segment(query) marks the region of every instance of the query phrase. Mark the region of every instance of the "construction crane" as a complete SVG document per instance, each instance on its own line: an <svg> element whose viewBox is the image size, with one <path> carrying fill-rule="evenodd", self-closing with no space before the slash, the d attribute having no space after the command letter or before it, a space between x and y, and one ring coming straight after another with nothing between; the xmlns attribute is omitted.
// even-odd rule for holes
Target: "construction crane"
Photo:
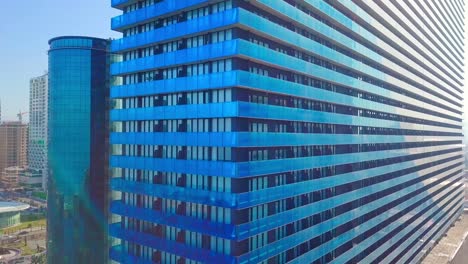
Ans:
<svg viewBox="0 0 468 264"><path fill-rule="evenodd" d="M21 112L21 109L17 115L19 122L22 123L23 117L23 115L25 115L29 113L30 112Z"/></svg>

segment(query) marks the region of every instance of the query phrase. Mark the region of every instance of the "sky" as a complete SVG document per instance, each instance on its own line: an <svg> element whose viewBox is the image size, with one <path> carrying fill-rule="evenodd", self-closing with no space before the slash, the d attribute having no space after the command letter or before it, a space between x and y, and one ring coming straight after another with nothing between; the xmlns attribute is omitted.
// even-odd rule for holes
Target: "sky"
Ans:
<svg viewBox="0 0 468 264"><path fill-rule="evenodd" d="M81 35L105 38L119 38L120 34L110 30L110 18L119 15L120 11L110 7L111 0L4 0L0 8L0 97L2 109L2 120L17 120L16 115L20 110L24 112L29 110L29 79L43 74L47 69L47 60L48 40L56 36L69 35ZM465 33L468 33L468 22L465 26ZM464 104L466 110L468 104Z"/></svg>
<svg viewBox="0 0 468 264"><path fill-rule="evenodd" d="M30 78L42 75L47 69L47 60L48 40L56 36L71 35L80 35L107 38L119 38L121 33L110 31L110 18L120 14L119 10L111 8L110 4L111 0L11 0L1 1L0 14L0 95L2 115L2 120L17 120L16 114L20 111L26 112L29 108L29 82Z"/></svg>

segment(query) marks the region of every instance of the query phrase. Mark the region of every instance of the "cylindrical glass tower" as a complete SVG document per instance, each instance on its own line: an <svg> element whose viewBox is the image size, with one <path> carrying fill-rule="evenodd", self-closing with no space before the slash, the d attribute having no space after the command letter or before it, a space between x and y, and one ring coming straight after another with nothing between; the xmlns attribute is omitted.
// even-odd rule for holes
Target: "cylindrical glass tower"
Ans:
<svg viewBox="0 0 468 264"><path fill-rule="evenodd" d="M85 37L66 37L54 38L49 41L49 89L48 128L49 132L48 143L49 169L48 196L48 263L105 263L107 254L107 227L107 159L107 122L106 113L109 90L108 86L108 40Z"/></svg>

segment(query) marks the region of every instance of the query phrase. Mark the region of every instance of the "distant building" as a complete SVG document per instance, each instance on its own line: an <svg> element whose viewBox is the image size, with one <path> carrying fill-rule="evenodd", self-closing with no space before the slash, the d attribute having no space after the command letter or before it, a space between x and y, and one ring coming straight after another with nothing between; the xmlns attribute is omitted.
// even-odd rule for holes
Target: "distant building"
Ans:
<svg viewBox="0 0 468 264"><path fill-rule="evenodd" d="M29 116L29 139L28 160L30 173L35 175L42 174L42 188L46 189L47 179L47 118L48 96L48 73L30 80L30 93Z"/></svg>
<svg viewBox="0 0 468 264"><path fill-rule="evenodd" d="M21 223L21 212L31 207L27 204L25 204L17 202L0 202L0 229L11 227L17 225Z"/></svg>
<svg viewBox="0 0 468 264"><path fill-rule="evenodd" d="M3 122L0 126L0 172L2 172L5 168L10 167L27 167L28 164L27 160L28 160L27 152L28 148L28 125L17 122Z"/></svg>
<svg viewBox="0 0 468 264"><path fill-rule="evenodd" d="M26 170L19 174L19 186L21 187L36 188L41 188L43 183L43 174L39 172L34 170L26 169Z"/></svg>
<svg viewBox="0 0 468 264"><path fill-rule="evenodd" d="M25 187L32 188L37 188L42 186L42 174L35 171L29 170L28 168L20 167L8 167L3 170L0 174L0 182L2 187L5 188Z"/></svg>
<svg viewBox="0 0 468 264"><path fill-rule="evenodd" d="M174 264L215 263L314 263L418 263L425 249L430 248L462 213L463 185L462 117L464 42L463 1L237 0L216 1L200 0L112 0L113 6L123 13L111 20L113 29L122 33L122 38L112 41L111 51L124 55L123 61L112 65L110 74L123 78L123 84L111 86L111 97L116 106L109 115L112 125L111 188L115 196L109 209L117 216L109 228L110 236L121 241L110 249L111 259L123 263L169 263Z"/></svg>
<svg viewBox="0 0 468 264"><path fill-rule="evenodd" d="M71 36L50 39L49 62L48 140L48 166L49 170L48 193L47 235L48 239L48 264L98 263L106 263L107 228L108 166L108 125L107 112L109 89L108 68L109 64L108 41L104 39Z"/></svg>
<svg viewBox="0 0 468 264"><path fill-rule="evenodd" d="M19 187L20 180L20 176L24 174L25 173L27 169L26 169L22 167L9 167L4 169L1 173L0 181L2 185L3 188L12 188Z"/></svg>

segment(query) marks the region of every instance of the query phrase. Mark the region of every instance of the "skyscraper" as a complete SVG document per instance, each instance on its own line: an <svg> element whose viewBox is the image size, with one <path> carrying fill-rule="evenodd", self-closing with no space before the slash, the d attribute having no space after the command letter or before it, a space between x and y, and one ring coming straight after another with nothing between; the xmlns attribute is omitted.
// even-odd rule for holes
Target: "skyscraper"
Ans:
<svg viewBox="0 0 468 264"><path fill-rule="evenodd" d="M28 125L19 122L13 121L3 122L0 126L0 173L2 173L5 168L12 167L26 167L28 164L27 156L28 144Z"/></svg>
<svg viewBox="0 0 468 264"><path fill-rule="evenodd" d="M124 13L111 21L113 29L123 33L123 37L112 42L111 51L123 54L123 62L112 64L111 75L123 77L123 84L110 87L115 109L111 111L112 127L111 188L117 195L109 208L116 217L110 227L110 235L121 241L109 250L112 260L124 263L326 263L401 263L416 262L462 212L462 171L463 167L461 122L463 61L463 9L461 1L298 1L294 0L220 1L192 0L140 1L112 0L113 6Z"/></svg>
<svg viewBox="0 0 468 264"><path fill-rule="evenodd" d="M46 189L47 179L47 124L48 90L48 75L44 73L44 75L30 79L30 84L29 125L29 147L28 151L29 169L35 174L42 174L42 188Z"/></svg>
<svg viewBox="0 0 468 264"><path fill-rule="evenodd" d="M49 164L47 231L47 252L48 263L54 264L71 263L105 263L107 256L107 199L108 195L107 184L108 167L107 148L108 128L107 111L109 87L108 68L109 63L108 40L86 37L66 36L50 39L49 62L48 152Z"/></svg>

